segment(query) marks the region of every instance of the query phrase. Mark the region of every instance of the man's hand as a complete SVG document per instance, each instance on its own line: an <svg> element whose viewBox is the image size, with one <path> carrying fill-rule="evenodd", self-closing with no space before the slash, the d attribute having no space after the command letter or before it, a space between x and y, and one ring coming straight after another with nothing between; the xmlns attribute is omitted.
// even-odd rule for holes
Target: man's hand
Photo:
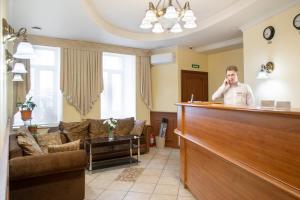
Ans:
<svg viewBox="0 0 300 200"><path fill-rule="evenodd" d="M229 81L226 77L223 83L225 86L229 85Z"/></svg>

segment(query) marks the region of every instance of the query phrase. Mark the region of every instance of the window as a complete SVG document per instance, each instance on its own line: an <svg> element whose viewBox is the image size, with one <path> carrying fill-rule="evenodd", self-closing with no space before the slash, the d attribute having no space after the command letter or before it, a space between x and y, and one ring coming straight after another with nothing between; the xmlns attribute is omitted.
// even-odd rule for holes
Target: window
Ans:
<svg viewBox="0 0 300 200"><path fill-rule="evenodd" d="M38 106L33 110L31 123L41 125L45 124L50 125L56 125L61 120L62 102L62 98L59 86L60 76L60 48L53 47L39 46L34 46L35 52L37 56L33 59L31 59L31 66L30 70L31 80L31 87L29 92L26 98L33 96L33 100ZM23 121L21 119L20 112L17 112L14 118L14 126L23 125Z"/></svg>
<svg viewBox="0 0 300 200"><path fill-rule="evenodd" d="M116 118L135 117L136 113L136 91L135 76L136 60L135 56L111 53L106 53L106 51L103 55L103 74L104 90L101 96L101 118L103 119L112 117Z"/></svg>

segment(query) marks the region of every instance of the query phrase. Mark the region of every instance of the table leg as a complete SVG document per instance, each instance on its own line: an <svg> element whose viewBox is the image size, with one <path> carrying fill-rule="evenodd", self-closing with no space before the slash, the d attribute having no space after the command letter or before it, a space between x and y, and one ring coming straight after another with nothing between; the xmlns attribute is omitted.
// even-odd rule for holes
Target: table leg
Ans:
<svg viewBox="0 0 300 200"><path fill-rule="evenodd" d="M89 147L89 170L92 171L92 145L90 142Z"/></svg>
<svg viewBox="0 0 300 200"><path fill-rule="evenodd" d="M139 163L140 151L140 137L138 137L138 147L137 145L138 149L136 150L138 150L137 157L137 165Z"/></svg>
<svg viewBox="0 0 300 200"><path fill-rule="evenodd" d="M130 138L130 165L132 162L132 140Z"/></svg>

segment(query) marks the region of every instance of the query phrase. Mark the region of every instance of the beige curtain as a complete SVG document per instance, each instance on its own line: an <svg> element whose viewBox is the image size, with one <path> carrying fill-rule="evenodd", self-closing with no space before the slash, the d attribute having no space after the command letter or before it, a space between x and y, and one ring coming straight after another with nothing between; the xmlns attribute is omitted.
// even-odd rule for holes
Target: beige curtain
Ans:
<svg viewBox="0 0 300 200"><path fill-rule="evenodd" d="M26 100L26 96L28 93L30 89L31 82L30 81L30 61L29 59L23 60L23 59L21 60L17 60L17 62L22 63L24 64L27 71L27 73L26 74L22 74L22 77L24 81L20 82L13 82L13 115L19 111L18 107L16 107L17 102L18 103L22 103Z"/></svg>
<svg viewBox="0 0 300 200"><path fill-rule="evenodd" d="M72 105L79 111L81 115L87 114L91 109L93 105L98 99L100 95L103 90L102 67L102 53L94 49L65 48L62 49L61 70L61 85L60 83L61 90L67 101Z"/></svg>
<svg viewBox="0 0 300 200"><path fill-rule="evenodd" d="M150 56L140 56L137 64L140 65L141 72L140 76L141 84L141 95L145 104L146 104L149 109L153 108L152 107L152 101L151 82L151 75L150 66L151 68L150 61Z"/></svg>

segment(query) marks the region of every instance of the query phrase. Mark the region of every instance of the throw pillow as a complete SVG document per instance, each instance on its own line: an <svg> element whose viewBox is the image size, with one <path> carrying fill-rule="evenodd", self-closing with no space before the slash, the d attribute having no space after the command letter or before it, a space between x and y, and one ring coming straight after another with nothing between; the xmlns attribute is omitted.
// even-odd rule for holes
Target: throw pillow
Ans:
<svg viewBox="0 0 300 200"><path fill-rule="evenodd" d="M71 142L59 145L49 145L48 148L48 152L51 153L62 152L66 151L70 151L79 150L80 148L80 140L76 140L76 141Z"/></svg>
<svg viewBox="0 0 300 200"><path fill-rule="evenodd" d="M62 132L60 132L60 136L62 144L69 142L69 141L66 134ZM58 127L51 127L48 129L48 133L50 133L60 131L60 128Z"/></svg>
<svg viewBox="0 0 300 200"><path fill-rule="evenodd" d="M23 127L18 130L17 131L17 142L18 144L22 149L25 155L39 155L43 154L43 152L39 146L36 141L28 130L27 128Z"/></svg>
<svg viewBox="0 0 300 200"><path fill-rule="evenodd" d="M36 137L39 145L43 151L44 153L48 153L48 146L51 145L58 145L62 144L60 133L60 131L55 131L57 132L48 133L44 133L42 134L38 133Z"/></svg>
<svg viewBox="0 0 300 200"><path fill-rule="evenodd" d="M131 135L135 135L142 136L140 135L144 132L143 131L146 121L144 120L136 120L134 124L134 126L130 133Z"/></svg>
<svg viewBox="0 0 300 200"><path fill-rule="evenodd" d="M90 122L89 129L89 135L91 138L102 137L107 137L108 135L108 131L107 126L103 124L104 120L90 119L87 120Z"/></svg>
<svg viewBox="0 0 300 200"><path fill-rule="evenodd" d="M119 136L122 136L129 135L134 125L134 118L132 117L130 118L118 119L117 121L117 125L115 130L115 134Z"/></svg>
<svg viewBox="0 0 300 200"><path fill-rule="evenodd" d="M70 141L75 141L79 139L83 142L88 133L89 123L89 121L84 121L82 122L60 122L60 124L59 126L63 133L65 133Z"/></svg>

